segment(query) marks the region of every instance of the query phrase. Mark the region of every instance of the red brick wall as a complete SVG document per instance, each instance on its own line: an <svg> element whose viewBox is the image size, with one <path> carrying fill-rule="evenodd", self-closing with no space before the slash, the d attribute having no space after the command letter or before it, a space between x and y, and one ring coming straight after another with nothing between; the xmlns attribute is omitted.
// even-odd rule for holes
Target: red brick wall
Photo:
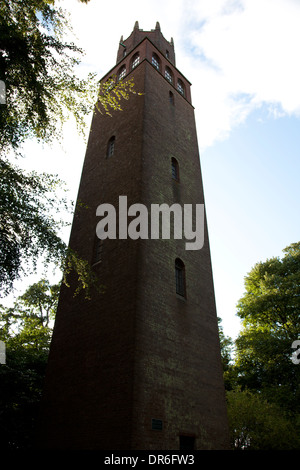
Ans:
<svg viewBox="0 0 300 470"><path fill-rule="evenodd" d="M208 238L206 229L204 248L198 251L185 251L185 240L104 240L102 260L95 268L100 283L105 286L105 294L93 293L91 301L84 300L83 296L73 298L73 288L62 286L47 374L41 419L42 447L109 449L179 449L179 434L195 435L196 448L222 448L227 446L227 422ZM152 44L147 39L139 46L146 58L129 76L134 76L135 88L145 95L131 95L129 101L123 103L124 110L110 117L97 113L93 119L77 198L89 208L83 208L75 215L69 245L88 260L92 260L96 225L99 220L96 216L96 207L102 203L110 203L117 207L120 194L128 196L128 206L136 202L150 207L150 203L200 203L204 201L193 107L151 64L147 55ZM187 298L183 299L175 293L175 257L179 257L185 262ZM171 179L171 157L178 159L180 170L180 183ZM112 157L106 158L107 142L115 135L115 151ZM151 418L163 420L163 431L155 431L151 429ZM169 90L174 93L174 106L169 101Z"/></svg>
<svg viewBox="0 0 300 470"><path fill-rule="evenodd" d="M99 283L105 286L105 292L102 296L95 292L89 302L81 296L74 298L72 288L62 287L50 356L44 398L43 441L47 446L122 449L130 448L130 426L132 413L133 367L137 278L137 245L129 240L106 240L103 245L102 261L96 266L95 271L99 276ZM89 207L82 208L74 218L70 240L70 246L87 259L92 261L96 225L99 220L96 216L96 207L103 202L117 205L119 195L127 195L129 204L140 201L143 97L133 96L126 104L126 110L116 113L113 118L98 113L93 120L77 199ZM116 138L115 153L111 158L106 158L107 142L113 134ZM143 89L143 69L139 69L135 79L137 85Z"/></svg>
<svg viewBox="0 0 300 470"><path fill-rule="evenodd" d="M123 45L119 44L119 47L117 57L117 64L123 59L124 55L124 45L126 50L126 54L128 54L140 43L147 37L154 44L157 49L161 51L164 56L168 53L169 60L175 67L175 56L174 45L173 41L167 41L162 34L159 25L156 25L156 28L150 31L144 31L140 29L136 25L130 36L125 40L120 41Z"/></svg>
<svg viewBox="0 0 300 470"><path fill-rule="evenodd" d="M133 442L136 448L157 449L179 449L179 434L195 435L197 448L221 448L227 446L227 426L219 343L208 237L206 228L204 247L198 251L186 251L184 240L142 240L139 261L139 276L136 330L136 373L139 378L135 383L135 426ZM200 204L204 201L193 107L177 92L174 97L174 106L169 101L170 85L146 62L144 129L142 202L148 206L152 203L166 203L171 206L174 202ZM178 256L185 263L187 300L175 294L175 260ZM180 183L171 178L171 157L178 159L180 173ZM163 431L151 431L151 418L163 419Z"/></svg>
<svg viewBox="0 0 300 470"><path fill-rule="evenodd" d="M138 52L140 55L140 64L143 60L147 60L152 65L152 56L154 52L159 57L160 68L158 73L165 77L165 70L167 66L171 70L173 77L173 82L170 89L173 91L177 91L178 78L183 82L185 93L184 97L191 103L191 95L190 88L191 84L169 59L166 58L165 54L161 52L151 40L149 40L148 33L143 33L143 41L138 43L127 55L118 62L116 66L109 71L103 78L103 82L110 77L115 75L118 77L120 71L125 64L127 73L129 73L134 77L136 73L132 69L132 62L134 55Z"/></svg>

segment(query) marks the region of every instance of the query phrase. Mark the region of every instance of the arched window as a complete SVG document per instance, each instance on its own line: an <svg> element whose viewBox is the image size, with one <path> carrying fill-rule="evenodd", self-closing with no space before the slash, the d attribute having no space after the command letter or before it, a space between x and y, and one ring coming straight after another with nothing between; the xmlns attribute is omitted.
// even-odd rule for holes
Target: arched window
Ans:
<svg viewBox="0 0 300 470"><path fill-rule="evenodd" d="M169 101L173 106L174 104L174 95L170 90L169 92Z"/></svg>
<svg viewBox="0 0 300 470"><path fill-rule="evenodd" d="M171 83L173 83L173 76L172 72L170 68L166 66L165 71L165 78Z"/></svg>
<svg viewBox="0 0 300 470"><path fill-rule="evenodd" d="M154 53L153 52L152 59L152 64L159 72L160 68L160 62L158 56Z"/></svg>
<svg viewBox="0 0 300 470"><path fill-rule="evenodd" d="M184 97L185 93L184 85L182 81L183 80L178 79L177 86L177 88L180 94L181 93Z"/></svg>
<svg viewBox="0 0 300 470"><path fill-rule="evenodd" d="M125 77L126 73L126 67L124 64L119 70L118 75L118 79L119 81L123 79Z"/></svg>
<svg viewBox="0 0 300 470"><path fill-rule="evenodd" d="M132 61L132 66L131 66L133 70L139 63L140 59L140 57L139 52L138 52L133 56Z"/></svg>
<svg viewBox="0 0 300 470"><path fill-rule="evenodd" d="M171 165L172 177L174 180L179 181L179 166L177 161L173 156L171 160Z"/></svg>
<svg viewBox="0 0 300 470"><path fill-rule="evenodd" d="M102 261L103 244L103 240L98 238L97 235L95 238L93 252L92 265L94 265Z"/></svg>
<svg viewBox="0 0 300 470"><path fill-rule="evenodd" d="M176 257L175 264L175 272L176 290L176 294L186 297L185 273L185 268L184 264L181 259L177 258Z"/></svg>
<svg viewBox="0 0 300 470"><path fill-rule="evenodd" d="M109 141L107 147L107 158L111 157L112 156L113 156L115 148L115 136L112 136Z"/></svg>

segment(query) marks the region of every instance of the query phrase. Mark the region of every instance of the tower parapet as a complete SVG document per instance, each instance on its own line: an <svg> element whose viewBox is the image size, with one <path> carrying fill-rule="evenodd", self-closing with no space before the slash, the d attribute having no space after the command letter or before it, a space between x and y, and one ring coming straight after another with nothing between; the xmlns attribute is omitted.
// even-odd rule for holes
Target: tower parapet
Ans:
<svg viewBox="0 0 300 470"><path fill-rule="evenodd" d="M170 42L166 40L162 34L159 22L157 22L155 28L150 31L143 31L141 28L140 30L138 21L136 21L132 32L129 37L125 40L123 40L123 35L121 38L117 55L117 63L119 62L128 54L147 36L150 40L165 57L176 67L174 44L173 38L171 38Z"/></svg>

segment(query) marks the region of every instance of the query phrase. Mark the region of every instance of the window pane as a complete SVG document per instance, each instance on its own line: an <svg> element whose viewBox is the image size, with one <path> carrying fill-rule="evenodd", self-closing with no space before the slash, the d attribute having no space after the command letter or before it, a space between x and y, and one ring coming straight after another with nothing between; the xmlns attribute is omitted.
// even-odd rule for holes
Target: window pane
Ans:
<svg viewBox="0 0 300 470"><path fill-rule="evenodd" d="M114 153L115 143L115 137L112 137L109 141L107 151L107 157L111 157Z"/></svg>
<svg viewBox="0 0 300 470"><path fill-rule="evenodd" d="M165 77L171 84L173 80L172 79L172 75L171 70L167 67L166 66L165 73Z"/></svg>
<svg viewBox="0 0 300 470"><path fill-rule="evenodd" d="M103 245L103 240L96 237L94 245L93 262L93 264L95 264L101 261L102 257Z"/></svg>
<svg viewBox="0 0 300 470"><path fill-rule="evenodd" d="M126 74L126 67L124 67L126 66L122 67L119 73L118 80L119 80L123 79Z"/></svg>
<svg viewBox="0 0 300 470"><path fill-rule="evenodd" d="M182 296L185 296L185 276L184 265L182 261L178 259L177 259L175 263L175 269L176 289L176 293Z"/></svg>
<svg viewBox="0 0 300 470"><path fill-rule="evenodd" d="M177 179L177 176L176 167L173 161L172 163L172 177L175 179Z"/></svg>
<svg viewBox="0 0 300 470"><path fill-rule="evenodd" d="M177 88L180 93L184 96L184 87L183 83L179 78L178 81Z"/></svg>
<svg viewBox="0 0 300 470"><path fill-rule="evenodd" d="M173 157L171 162L172 166L172 178L178 181L179 179L179 169L177 160L174 158Z"/></svg>
<svg viewBox="0 0 300 470"><path fill-rule="evenodd" d="M152 57L152 64L158 71L159 69L159 62L158 57L154 54Z"/></svg>
<svg viewBox="0 0 300 470"><path fill-rule="evenodd" d="M139 63L140 58L139 55L140 54L136 54L133 58L132 67L132 69L136 67Z"/></svg>

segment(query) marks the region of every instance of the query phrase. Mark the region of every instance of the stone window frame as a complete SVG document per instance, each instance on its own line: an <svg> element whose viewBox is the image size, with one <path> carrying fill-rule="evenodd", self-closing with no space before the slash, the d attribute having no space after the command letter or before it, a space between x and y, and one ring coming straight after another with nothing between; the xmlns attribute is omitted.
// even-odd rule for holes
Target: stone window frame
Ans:
<svg viewBox="0 0 300 470"><path fill-rule="evenodd" d="M169 83L173 84L173 73L171 69L167 66L165 68L165 77L169 82Z"/></svg>
<svg viewBox="0 0 300 470"><path fill-rule="evenodd" d="M183 81L179 78L178 77L177 84L177 89L182 96L185 96L185 87Z"/></svg>
<svg viewBox="0 0 300 470"><path fill-rule="evenodd" d="M172 157L171 160L171 169L172 179L173 179L178 182L179 182L179 165L177 159L174 157Z"/></svg>
<svg viewBox="0 0 300 470"><path fill-rule="evenodd" d="M176 258L175 261L175 276L176 294L184 298L186 298L186 283L185 266L183 262L180 258Z"/></svg>
<svg viewBox="0 0 300 470"><path fill-rule="evenodd" d="M121 66L118 72L118 81L122 80L126 75L127 71L126 70L126 65L122 65L124 66Z"/></svg>
<svg viewBox="0 0 300 470"><path fill-rule="evenodd" d="M159 72L160 70L160 60L158 56L154 51L152 54L152 64Z"/></svg>
<svg viewBox="0 0 300 470"><path fill-rule="evenodd" d="M112 136L109 140L107 146L106 158L110 158L114 155L115 151L115 140L116 142L115 136Z"/></svg>
<svg viewBox="0 0 300 470"><path fill-rule="evenodd" d="M92 267L102 262L103 250L103 240L98 238L97 234L94 241L93 253L92 258Z"/></svg>
<svg viewBox="0 0 300 470"><path fill-rule="evenodd" d="M134 69L140 62L140 54L141 53L137 52L133 55L131 63L131 69Z"/></svg>

